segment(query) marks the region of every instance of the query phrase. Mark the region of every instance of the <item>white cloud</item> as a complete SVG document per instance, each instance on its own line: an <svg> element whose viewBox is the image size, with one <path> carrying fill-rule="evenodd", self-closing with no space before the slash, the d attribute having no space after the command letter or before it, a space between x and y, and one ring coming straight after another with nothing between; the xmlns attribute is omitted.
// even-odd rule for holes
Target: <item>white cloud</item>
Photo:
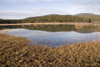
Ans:
<svg viewBox="0 0 100 67"><path fill-rule="evenodd" d="M70 4L68 12L71 14L84 13L89 13L100 14L100 0L72 0L69 4L69 6ZM67 8L68 10L68 7L66 7Z"/></svg>
<svg viewBox="0 0 100 67"><path fill-rule="evenodd" d="M21 19L25 17L23 16L30 16L31 14L26 12L22 12L10 11L0 11L0 18L5 19Z"/></svg>
<svg viewBox="0 0 100 67"><path fill-rule="evenodd" d="M35 9L31 11L0 11L0 18L3 19L21 19L29 17L41 16L51 14L59 14L63 15L67 13L59 10L54 10L40 9Z"/></svg>
<svg viewBox="0 0 100 67"><path fill-rule="evenodd" d="M71 4L70 9L68 12L72 13L71 14L84 13L89 13L100 14L100 5L72 5Z"/></svg>

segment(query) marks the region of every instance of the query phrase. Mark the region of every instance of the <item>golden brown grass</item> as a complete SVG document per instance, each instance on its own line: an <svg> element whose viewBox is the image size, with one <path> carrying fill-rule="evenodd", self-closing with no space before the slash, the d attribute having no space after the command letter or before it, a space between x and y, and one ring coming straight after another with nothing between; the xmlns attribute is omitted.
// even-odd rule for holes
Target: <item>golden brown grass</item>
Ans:
<svg viewBox="0 0 100 67"><path fill-rule="evenodd" d="M83 29L84 27L84 25L80 24L75 24L75 28L78 29Z"/></svg>
<svg viewBox="0 0 100 67"><path fill-rule="evenodd" d="M28 42L29 42L26 38L10 36L5 34L1 34L0 32L0 67L100 67L100 43L98 42L94 42L96 41L89 43L88 41L87 43L73 44L65 46L57 47L59 48L54 48L46 46L45 47L39 46L27 46Z"/></svg>

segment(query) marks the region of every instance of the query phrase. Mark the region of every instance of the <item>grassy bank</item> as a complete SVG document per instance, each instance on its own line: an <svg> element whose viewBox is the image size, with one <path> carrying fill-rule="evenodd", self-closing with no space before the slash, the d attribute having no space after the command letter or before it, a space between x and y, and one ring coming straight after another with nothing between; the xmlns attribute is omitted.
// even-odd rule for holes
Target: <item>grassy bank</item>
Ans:
<svg viewBox="0 0 100 67"><path fill-rule="evenodd" d="M98 42L91 42L93 43L86 42L88 43L73 44L66 46L62 46L58 48L53 48L46 46L45 47L39 46L27 46L27 45L29 42L26 38L10 36L5 34L1 34L0 32L0 67L12 67L10 66L19 67L17 66L22 67L63 67L61 66L66 67L83 67L81 66L88 67L86 66L90 67L97 66L99 67L100 65L100 43Z"/></svg>

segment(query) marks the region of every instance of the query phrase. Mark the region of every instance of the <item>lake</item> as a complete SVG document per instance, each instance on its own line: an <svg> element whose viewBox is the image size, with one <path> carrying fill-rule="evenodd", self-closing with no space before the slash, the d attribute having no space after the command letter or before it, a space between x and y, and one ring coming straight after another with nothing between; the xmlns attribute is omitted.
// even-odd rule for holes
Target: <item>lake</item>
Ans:
<svg viewBox="0 0 100 67"><path fill-rule="evenodd" d="M15 36L19 36L27 38L32 42L28 45L43 45L43 46L45 45L57 47L68 44L72 44L84 42L100 41L100 25L95 25L91 24L89 25L77 24L73 25L69 25L65 24L67 25L17 25L13 26L15 25L11 26L0 26L0 33L4 33Z"/></svg>

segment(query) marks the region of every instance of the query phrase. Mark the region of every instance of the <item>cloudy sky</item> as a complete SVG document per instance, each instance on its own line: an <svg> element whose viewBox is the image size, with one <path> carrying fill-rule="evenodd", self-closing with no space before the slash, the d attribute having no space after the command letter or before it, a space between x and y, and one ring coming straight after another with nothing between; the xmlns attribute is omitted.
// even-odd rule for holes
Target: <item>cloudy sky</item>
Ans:
<svg viewBox="0 0 100 67"><path fill-rule="evenodd" d="M55 14L66 15L71 14L69 15L74 15L78 13L90 13L99 14L100 16L100 0L0 0L0 19L21 19L29 17L41 16L51 14Z"/></svg>

